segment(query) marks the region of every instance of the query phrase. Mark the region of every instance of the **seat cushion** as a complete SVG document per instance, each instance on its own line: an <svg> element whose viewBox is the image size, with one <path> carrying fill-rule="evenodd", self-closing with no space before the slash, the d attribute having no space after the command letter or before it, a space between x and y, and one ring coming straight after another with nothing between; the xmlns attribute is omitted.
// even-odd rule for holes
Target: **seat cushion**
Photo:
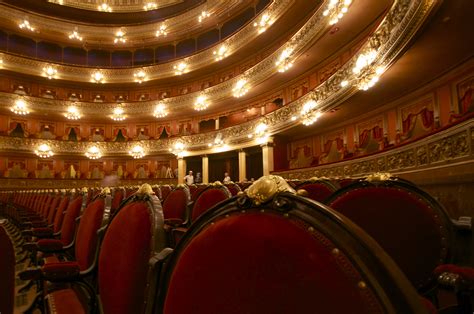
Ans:
<svg viewBox="0 0 474 314"><path fill-rule="evenodd" d="M75 291L72 289L62 289L64 290L59 290L49 293L46 298L50 313L55 313L80 314L84 314L87 312L84 307Z"/></svg>

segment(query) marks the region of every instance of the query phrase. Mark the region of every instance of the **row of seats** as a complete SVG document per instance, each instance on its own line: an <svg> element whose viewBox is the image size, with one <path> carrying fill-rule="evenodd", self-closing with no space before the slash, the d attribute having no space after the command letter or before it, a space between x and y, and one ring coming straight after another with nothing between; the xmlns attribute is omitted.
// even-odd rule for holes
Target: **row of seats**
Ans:
<svg viewBox="0 0 474 314"><path fill-rule="evenodd" d="M468 302L472 295L473 276L469 268L438 265L450 261L449 245L451 228L443 225L445 219L442 207L412 184L392 178L385 180L369 179L355 182L332 194L326 201L332 208L309 199L310 185L301 190L302 184L320 184L315 181L296 184L297 192L282 178L271 176L261 178L243 193L220 184L201 186L144 186L139 189L124 188L54 193L0 193L1 213L7 217L1 224L16 250L16 271L22 282L30 282L31 289L23 288L23 293L34 291L47 312L86 313L101 309L106 313L292 313L300 312L341 313L424 313L430 304L414 292L434 297L438 274L444 284L454 284L465 313L471 313ZM434 224L439 230L426 236L421 229L428 229ZM63 217L56 227L58 210ZM5 290L16 292L20 296L19 290L11 287ZM431 255L424 257L423 245ZM414 223L414 230L403 231ZM340 296L345 302L335 302Z"/></svg>

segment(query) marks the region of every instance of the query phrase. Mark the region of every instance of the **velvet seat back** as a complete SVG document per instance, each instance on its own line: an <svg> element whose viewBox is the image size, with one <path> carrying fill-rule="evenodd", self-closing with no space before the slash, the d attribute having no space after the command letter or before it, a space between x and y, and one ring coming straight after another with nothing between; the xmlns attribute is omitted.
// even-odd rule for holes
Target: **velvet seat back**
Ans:
<svg viewBox="0 0 474 314"><path fill-rule="evenodd" d="M374 183L363 181L353 184L341 190L328 201L327 205L349 218L373 237L396 262L417 289L422 292L427 291L435 284L435 278L433 272L437 265L448 262L450 258L450 222L446 213L439 203L427 194L411 184L391 180Z"/></svg>
<svg viewBox="0 0 474 314"><path fill-rule="evenodd" d="M205 212L220 202L226 200L232 196L228 189L224 186L209 186L204 190L200 193L193 205L191 213L191 222L193 222L200 216Z"/></svg>
<svg viewBox="0 0 474 314"><path fill-rule="evenodd" d="M60 232L64 218L64 216L65 212L69 204L70 200L69 196L63 195L59 205L56 211L53 223L53 229L54 233Z"/></svg>
<svg viewBox="0 0 474 314"><path fill-rule="evenodd" d="M63 245L67 245L71 244L74 239L74 236L76 228L76 218L80 216L83 200L83 195L79 196L76 196L75 199L70 202L66 210L66 211L61 229L61 241Z"/></svg>
<svg viewBox="0 0 474 314"><path fill-rule="evenodd" d="M97 231L101 226L104 213L104 207L105 203L104 198L99 197L90 203L85 209L82 214L76 236L75 249L75 257L81 271L88 269L92 265L98 243L98 238Z"/></svg>
<svg viewBox="0 0 474 314"><path fill-rule="evenodd" d="M178 245L168 263L162 283L159 305L164 314L208 314L212 313L241 314L280 313L423 313L423 308L413 288L392 261L371 238L349 221L334 214L330 209L305 198L283 192L261 206L259 199L251 200L243 196L225 201L206 213L192 225ZM261 195L271 189L266 189Z"/></svg>
<svg viewBox="0 0 474 314"><path fill-rule="evenodd" d="M47 220L48 224L52 224L54 223L54 219L57 209L58 209L61 198L59 195L56 195L52 201L50 205L50 208L48 213Z"/></svg>
<svg viewBox="0 0 474 314"><path fill-rule="evenodd" d="M160 187L162 199L161 200L163 203L172 190L171 186L167 185L161 185Z"/></svg>
<svg viewBox="0 0 474 314"><path fill-rule="evenodd" d="M149 287L150 257L164 246L163 218L159 200L153 196L155 206L151 206L150 201L140 200L131 200L122 207L112 219L108 227L102 243L99 258L98 279L99 293L103 309L105 314L120 314L143 313L146 306L145 302Z"/></svg>
<svg viewBox="0 0 474 314"><path fill-rule="evenodd" d="M123 188L117 188L119 189L114 189L113 198L112 197L111 208L111 214L114 214L117 210L119 208L120 204L124 198L125 194L125 192Z"/></svg>
<svg viewBox="0 0 474 314"><path fill-rule="evenodd" d="M189 189L183 186L179 186L171 191L165 199L163 203L163 211L165 219L180 219L184 221L185 219L187 206L190 201L190 196Z"/></svg>
<svg viewBox="0 0 474 314"><path fill-rule="evenodd" d="M191 200L191 201L195 201L199 196L203 190L205 190L208 186L209 185L202 184L201 185L195 186L190 186Z"/></svg>
<svg viewBox="0 0 474 314"><path fill-rule="evenodd" d="M308 196L307 197L311 199L319 202L323 202L329 197L336 191L337 191L339 187L335 185L335 184L328 180L318 180L316 181L307 181L299 184L294 188L297 190L302 189L308 192Z"/></svg>
<svg viewBox="0 0 474 314"><path fill-rule="evenodd" d="M232 196L234 196L238 194L240 191L241 193L241 188L235 183L230 183L225 185L228 189Z"/></svg>
<svg viewBox="0 0 474 314"><path fill-rule="evenodd" d="M0 284L0 313L13 313L14 306L15 276L15 257L13 245L8 235L2 226L0 224L0 250L1 254L0 261L0 271L1 275Z"/></svg>

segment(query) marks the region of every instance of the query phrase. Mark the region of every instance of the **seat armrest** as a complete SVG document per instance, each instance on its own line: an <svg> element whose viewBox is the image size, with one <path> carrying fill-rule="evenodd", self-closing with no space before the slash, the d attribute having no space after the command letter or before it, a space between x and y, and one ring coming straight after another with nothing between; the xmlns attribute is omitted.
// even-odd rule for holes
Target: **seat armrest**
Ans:
<svg viewBox="0 0 474 314"><path fill-rule="evenodd" d="M182 226L183 224L183 220L178 218L167 218L169 219L165 219L164 222L165 224L171 226L171 227L175 227Z"/></svg>
<svg viewBox="0 0 474 314"><path fill-rule="evenodd" d="M77 262L70 261L66 262L53 263L45 264L42 268L42 274L44 279L50 281L56 282L61 281L73 281L79 279L80 275L80 270L79 266Z"/></svg>
<svg viewBox="0 0 474 314"><path fill-rule="evenodd" d="M37 244L36 242L28 242L23 245L23 250L28 251L36 251L38 249Z"/></svg>
<svg viewBox="0 0 474 314"><path fill-rule="evenodd" d="M63 244L60 240L52 239L42 239L38 241L37 242L38 251L40 251L48 253L58 252L63 250Z"/></svg>
<svg viewBox="0 0 474 314"><path fill-rule="evenodd" d="M44 227L42 228L33 228L32 231L32 235L38 238L49 238L53 237L53 230L50 228Z"/></svg>
<svg viewBox="0 0 474 314"><path fill-rule="evenodd" d="M42 275L42 272L40 267L30 267L20 272L18 275L20 279L25 281L28 280L37 280L41 279Z"/></svg>

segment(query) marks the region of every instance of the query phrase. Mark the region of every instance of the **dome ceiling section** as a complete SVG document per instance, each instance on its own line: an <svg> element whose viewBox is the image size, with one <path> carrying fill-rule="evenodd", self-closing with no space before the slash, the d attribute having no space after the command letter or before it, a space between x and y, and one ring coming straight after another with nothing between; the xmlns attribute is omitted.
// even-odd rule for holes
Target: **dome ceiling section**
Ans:
<svg viewBox="0 0 474 314"><path fill-rule="evenodd" d="M97 11L99 6L105 3L110 6L113 12L137 12L155 10L174 5L182 4L190 1L180 0L161 0L157 1L147 0L110 0L106 1L102 0L48 0L49 3L70 7L82 9L86 10Z"/></svg>
<svg viewBox="0 0 474 314"><path fill-rule="evenodd" d="M70 66L39 61L10 54L3 54L3 67L8 70L31 75L42 76L42 68L53 65L57 71L56 79L80 82L94 82L91 78L98 69L104 77L103 83L107 84L112 83L122 84L135 82L134 74L138 71L142 70L146 75L148 81L158 80L172 77L176 77L179 73L176 68L181 63L185 62L187 65L185 73L197 71L219 62L213 52L221 46L213 46L184 58L178 59L166 63L149 66L143 66L132 68L119 68L115 69L95 66L94 67ZM224 45L228 48L227 55L231 55L239 52L244 47L255 44L254 40L265 34L261 32L252 23L248 23L236 33L222 41L219 45ZM279 18L283 16L290 11L294 0L277 0L264 10L257 15L254 20L259 21L265 16L270 16L269 22L275 22L269 29L273 28L278 22Z"/></svg>
<svg viewBox="0 0 474 314"><path fill-rule="evenodd" d="M228 0L224 1L212 0L183 12L182 14L164 19L156 17L148 22L142 18L139 24L134 25L123 23L104 24L80 23L61 19L60 17L39 15L35 12L26 12L4 3L0 3L0 27L5 31L32 38L36 41L48 41L74 47L82 47L104 49L125 49L135 47L145 47L168 44L211 30L219 23L223 23L247 8L251 8L255 1L248 0ZM123 31L126 41L114 42L117 36L118 31ZM75 31L82 37L81 41L74 40L68 37ZM35 29L31 30L26 28L20 29L19 25L25 21ZM209 17L199 22L199 18L203 11L210 13ZM166 36L157 36L157 31L164 26L166 31ZM97 17L94 21L103 21L102 17Z"/></svg>
<svg viewBox="0 0 474 314"><path fill-rule="evenodd" d="M324 37L329 41L338 41L339 48L354 40L358 33L362 32L379 19L379 15L387 9L391 1L377 1L377 5L370 6L370 10L364 9L364 5L353 7L346 16L351 21L341 24L351 30L350 35L345 35L338 38L328 35L327 29L331 28L328 24L329 18L323 15L324 5L316 12L310 18L289 41L256 65L249 69L242 75L212 87L208 88L201 92L196 92L181 96L173 97L165 100L170 110L170 118L196 115L193 111L193 105L199 96L204 95L212 102L212 111L228 111L228 103L223 105L222 101L229 100L234 106L240 103L238 99L233 97L235 87L242 77L247 78L250 88L257 86L272 77L280 76L276 64L285 50L291 46L292 50L291 59L298 63L298 57L307 51L309 45L313 47L313 53L318 51L317 40ZM150 116L157 101L134 103L124 103L123 107L132 117L136 118ZM81 103L81 111L88 115L96 115L103 110L109 111L117 104L103 103L98 104L88 103ZM62 107L67 106L68 102L42 100L31 100L31 104L45 111L53 112L58 110L58 106ZM315 64L299 63L300 71L304 72L315 66ZM372 1L366 0L359 0L358 3L368 5ZM319 58L319 62L330 56L322 54ZM268 83L266 88L271 89Z"/></svg>

